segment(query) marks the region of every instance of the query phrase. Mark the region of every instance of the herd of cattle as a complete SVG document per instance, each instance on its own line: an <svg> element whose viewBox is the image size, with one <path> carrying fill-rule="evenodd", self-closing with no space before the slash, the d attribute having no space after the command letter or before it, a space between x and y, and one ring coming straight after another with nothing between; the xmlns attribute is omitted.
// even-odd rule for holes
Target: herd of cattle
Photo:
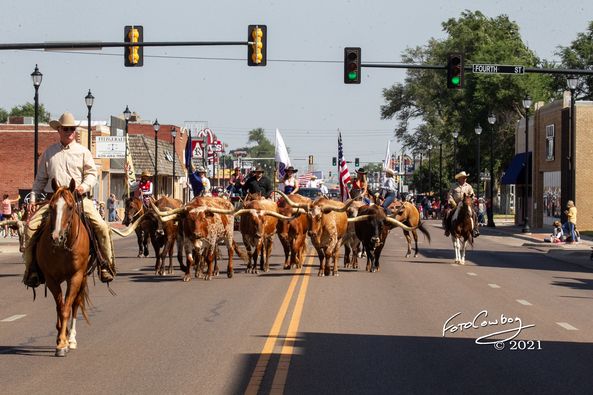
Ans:
<svg viewBox="0 0 593 395"><path fill-rule="evenodd" d="M430 235L419 218L418 211L412 203L402 203L395 207L392 215L387 216L384 209L377 205L365 205L356 199L343 202L320 197L314 200L298 195L285 196L282 192L277 192L281 197L276 201L259 197L248 197L238 208L224 197L197 197L183 206L181 201L164 196L151 203L149 208L145 207L139 199L131 199L126 202L124 224L135 231L138 239L139 257L148 256L148 242L149 238L156 252L155 275L165 275L165 261L168 255L169 263L166 273L173 274L173 254L176 246L179 265L184 274L183 281L190 281L192 265L195 271L195 277L209 279L218 274L219 245L226 245L228 257L227 277L233 277L233 258L236 254L247 263L247 273L258 273L258 269L265 272L269 271L269 262L274 235L277 234L285 253L284 269L299 268L303 265L306 240L308 235L319 258L319 276L338 275L339 247L345 246L344 267L358 268L358 255L361 244L367 258L366 270L372 272L378 271L380 267L380 255L390 230L396 227L402 227L408 243L407 257L411 254L411 232L416 243L415 255L418 251L416 230L420 230L430 241ZM235 217L239 218L239 227L245 251L239 247L233 238Z"/></svg>

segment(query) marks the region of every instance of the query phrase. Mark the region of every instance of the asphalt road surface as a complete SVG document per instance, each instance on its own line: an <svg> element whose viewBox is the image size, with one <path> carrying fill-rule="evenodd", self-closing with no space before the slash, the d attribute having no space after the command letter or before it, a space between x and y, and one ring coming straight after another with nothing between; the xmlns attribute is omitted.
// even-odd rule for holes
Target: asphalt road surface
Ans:
<svg viewBox="0 0 593 395"><path fill-rule="evenodd" d="M544 252L523 246L523 241L508 237L483 234L468 253L465 267L453 263L454 251L439 227L428 226L434 239L430 245L421 235L421 256L404 259L405 245L401 230L391 232L382 256L381 273L365 273L363 258L360 270L341 270L338 277L317 277L318 260L309 244L306 265L300 270L282 270L283 255L279 242L275 239L270 273L256 275L244 273L245 263L235 260L235 277L226 278L226 261L221 266L221 275L209 281L195 279L185 284L176 263L174 275L161 277L153 275L154 257L139 260L134 238L115 240L119 273L111 288L118 294L113 297L102 283L90 281L90 326L80 319L78 325L78 349L70 351L66 358L54 358L55 332L55 306L50 293L46 299L40 287L35 301L20 281L23 268L19 254L0 254L0 365L2 394L61 393L141 394L166 393L220 394L263 393L316 394L473 393L591 393L593 389L593 271L548 257Z"/></svg>

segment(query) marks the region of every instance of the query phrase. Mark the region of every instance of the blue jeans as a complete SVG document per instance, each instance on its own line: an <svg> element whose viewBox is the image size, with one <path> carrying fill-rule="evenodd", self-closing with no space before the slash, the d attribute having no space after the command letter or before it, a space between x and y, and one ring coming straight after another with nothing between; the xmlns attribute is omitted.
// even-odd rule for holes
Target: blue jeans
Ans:
<svg viewBox="0 0 593 395"><path fill-rule="evenodd" d="M389 205L394 201L396 197L395 192L388 192L383 202L382 206L385 210L388 216L389 215L391 214L391 212L388 208Z"/></svg>
<svg viewBox="0 0 593 395"><path fill-rule="evenodd" d="M574 242L578 241L576 239L575 224L572 223L567 221L564 225L563 223L563 228L564 234L571 237L571 241Z"/></svg>
<svg viewBox="0 0 593 395"><path fill-rule="evenodd" d="M116 211L115 209L111 209L109 210L108 221L111 222L115 222L116 220Z"/></svg>

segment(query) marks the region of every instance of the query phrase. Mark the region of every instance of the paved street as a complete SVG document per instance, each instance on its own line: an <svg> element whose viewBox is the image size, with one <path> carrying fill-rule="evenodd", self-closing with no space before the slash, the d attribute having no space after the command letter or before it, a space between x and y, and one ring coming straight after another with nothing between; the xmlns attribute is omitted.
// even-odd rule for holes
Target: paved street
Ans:
<svg viewBox="0 0 593 395"><path fill-rule="evenodd" d="M118 296L112 296L104 285L90 281L90 325L78 321L78 348L62 359L53 357L55 334L55 308L51 295L46 299L40 287L36 302L20 282L22 267L20 255L4 247L0 256L0 368L3 378L3 394L75 392L96 393L192 393L215 394L258 393L452 393L590 393L593 382L589 367L593 366L593 270L576 264L587 248L549 252L550 248L532 245L501 230L485 230L468 254L466 266L453 265L454 251L436 222L429 221L433 242L429 245L421 235L420 257L404 259L405 245L401 230L392 231L383 252L381 272L370 274L363 270L343 270L338 277L317 278L317 259L309 245L306 264L301 270L283 271L281 247L275 238L271 272L259 276L245 274L239 260L236 275L230 280L223 274L209 282L195 279L183 284L177 265L175 276L155 277L152 270L154 259L136 259L135 239L115 240L120 272L112 287ZM479 337L484 342L507 339L519 333L516 338L495 344L475 344ZM490 337L494 332L509 331Z"/></svg>

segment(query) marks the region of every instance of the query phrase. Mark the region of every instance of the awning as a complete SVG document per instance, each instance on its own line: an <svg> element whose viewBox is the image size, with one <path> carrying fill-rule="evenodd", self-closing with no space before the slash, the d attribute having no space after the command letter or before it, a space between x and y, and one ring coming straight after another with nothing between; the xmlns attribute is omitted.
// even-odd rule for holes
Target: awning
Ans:
<svg viewBox="0 0 593 395"><path fill-rule="evenodd" d="M531 156L531 152L524 152L515 155L511 163L507 168L501 180L501 184L524 184L525 180L525 172L524 168L527 157L528 168L531 170ZM528 181L531 185L531 171L529 173L529 177Z"/></svg>

